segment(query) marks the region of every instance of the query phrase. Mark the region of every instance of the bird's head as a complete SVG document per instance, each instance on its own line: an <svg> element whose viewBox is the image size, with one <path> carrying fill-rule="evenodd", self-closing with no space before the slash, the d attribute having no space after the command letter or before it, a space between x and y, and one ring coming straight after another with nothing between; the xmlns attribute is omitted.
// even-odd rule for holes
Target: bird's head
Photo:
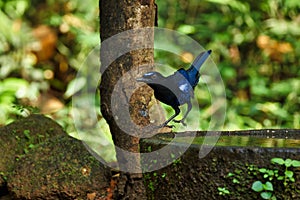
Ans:
<svg viewBox="0 0 300 200"><path fill-rule="evenodd" d="M157 83L164 78L159 72L157 72L151 71L153 72L149 72L145 73L142 77L136 79L137 82L143 82L149 84Z"/></svg>

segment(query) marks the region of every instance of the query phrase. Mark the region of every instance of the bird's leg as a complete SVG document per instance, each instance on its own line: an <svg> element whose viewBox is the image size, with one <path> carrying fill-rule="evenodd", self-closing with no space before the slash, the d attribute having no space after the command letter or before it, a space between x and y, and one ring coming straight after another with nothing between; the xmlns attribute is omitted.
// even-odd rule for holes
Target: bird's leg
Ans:
<svg viewBox="0 0 300 200"><path fill-rule="evenodd" d="M184 121L188 114L191 110L192 109L192 105L191 102L186 103L188 104L188 107L186 112L184 116L181 120L174 120L176 119L172 120L177 123L181 123L185 126L186 126L186 122L185 124Z"/></svg>
<svg viewBox="0 0 300 200"><path fill-rule="evenodd" d="M173 107L173 108L175 112L175 114L170 117L167 121L160 125L160 127L168 127L172 128L175 126L173 125L168 125L168 123L174 119L178 114L179 116L180 111L179 107Z"/></svg>

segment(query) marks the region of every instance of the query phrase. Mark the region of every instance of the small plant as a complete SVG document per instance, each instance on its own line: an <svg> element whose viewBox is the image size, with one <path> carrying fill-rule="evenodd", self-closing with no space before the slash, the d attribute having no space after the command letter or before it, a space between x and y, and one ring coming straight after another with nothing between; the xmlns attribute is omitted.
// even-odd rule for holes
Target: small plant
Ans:
<svg viewBox="0 0 300 200"><path fill-rule="evenodd" d="M265 183L263 183L260 181L255 181L252 185L252 190L253 190L260 193L260 196L264 199L276 200L276 196L273 193L273 185L270 181L274 180L283 181L284 188L288 186L288 182L295 182L294 173L294 172L290 170L290 167L300 167L300 161L296 160L288 159L285 160L281 158L273 158L272 160L271 158L271 163L280 165L285 166L284 175L280 175L279 170L280 169L275 169L259 168L258 171L262 173L264 178L270 180Z"/></svg>
<svg viewBox="0 0 300 200"><path fill-rule="evenodd" d="M148 187L153 193L155 189L155 183L153 181L151 177L151 174L149 173L145 174L144 173L144 177L145 181L148 180Z"/></svg>
<svg viewBox="0 0 300 200"><path fill-rule="evenodd" d="M251 174L252 174L256 176L257 174L258 169L257 166L256 166L252 164L248 165L247 166L249 176Z"/></svg>
<svg viewBox="0 0 300 200"><path fill-rule="evenodd" d="M294 191L295 187L292 183L296 182L294 172L292 168L295 167L300 167L300 161L291 159L273 158L270 162L275 165L277 165L272 168L260 168L256 165L252 164L246 164L247 172L248 176L246 179L244 176L243 170L239 169L235 169L234 172L229 172L226 177L230 179L235 186L236 190L229 192L229 190L224 187L218 187L218 194L223 196L224 195L234 195L237 193L244 194L245 189L249 189L248 188L249 183L252 186L251 189L259 194L262 199L275 200L280 197L278 189L277 186L282 185L284 186L284 192L289 192L292 188ZM264 180L259 180L262 176ZM248 182L249 179L254 181ZM277 166L279 165L283 167Z"/></svg>
<svg viewBox="0 0 300 200"><path fill-rule="evenodd" d="M173 161L173 165L181 164L182 163L180 158L175 159ZM174 154L171 154L172 159L173 158L176 156L172 156Z"/></svg>
<svg viewBox="0 0 300 200"><path fill-rule="evenodd" d="M287 159L285 160L281 158L274 158L270 161L274 164L278 164L284 166L285 166L285 168L284 175L279 176L278 174L277 179L277 180L281 180L285 181L283 183L285 187L286 187L289 181L291 182L295 182L294 176L294 172L289 169L291 167L300 167L300 161L296 160Z"/></svg>
<svg viewBox="0 0 300 200"><path fill-rule="evenodd" d="M34 143L34 139L30 134L30 130L24 130L23 133L25 137L28 141L27 144L28 144L27 147L24 147L24 152L26 155L29 151L29 150L34 148L35 147Z"/></svg>
<svg viewBox="0 0 300 200"><path fill-rule="evenodd" d="M232 182L235 184L239 184L240 182L238 179L236 174L229 172L231 173L228 173L227 177L232 177Z"/></svg>
<svg viewBox="0 0 300 200"><path fill-rule="evenodd" d="M230 191L224 187L218 187L219 195L222 196L229 195L230 193Z"/></svg>
<svg viewBox="0 0 300 200"><path fill-rule="evenodd" d="M271 200L275 200L277 199L275 195L273 195L273 186L271 182L267 181L266 183L262 183L261 181L255 181L252 185L252 190L256 191L254 192L259 192L261 197L264 199Z"/></svg>
<svg viewBox="0 0 300 200"><path fill-rule="evenodd" d="M155 187L153 182L149 182L148 187L153 193L155 191Z"/></svg>
<svg viewBox="0 0 300 200"><path fill-rule="evenodd" d="M152 152L152 146L149 145L147 148L148 153L149 152Z"/></svg>
<svg viewBox="0 0 300 200"><path fill-rule="evenodd" d="M6 181L7 181L7 177L4 172L1 171L0 173L0 177L4 178L2 179Z"/></svg>
<svg viewBox="0 0 300 200"><path fill-rule="evenodd" d="M279 175L278 176L278 171L277 169L275 170L263 168L260 168L258 171L264 174L263 177L267 179L267 177L270 181L274 179L274 177L278 177Z"/></svg>
<svg viewBox="0 0 300 200"><path fill-rule="evenodd" d="M24 117L28 117L30 115L35 113L39 113L40 111L37 107L29 106L28 105L14 104L12 107L16 110L16 114L17 114Z"/></svg>

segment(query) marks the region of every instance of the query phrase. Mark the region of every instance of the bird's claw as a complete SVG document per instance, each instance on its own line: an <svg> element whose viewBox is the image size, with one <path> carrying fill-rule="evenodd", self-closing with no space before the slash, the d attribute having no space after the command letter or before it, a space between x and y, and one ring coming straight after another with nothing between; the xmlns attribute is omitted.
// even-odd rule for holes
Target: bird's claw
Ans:
<svg viewBox="0 0 300 200"><path fill-rule="evenodd" d="M157 125L154 127L158 129L166 127L169 128L175 128L175 125L169 125L166 123L162 123L161 125Z"/></svg>
<svg viewBox="0 0 300 200"><path fill-rule="evenodd" d="M179 120L172 120L176 123L180 123L184 126L187 126L183 119Z"/></svg>
<svg viewBox="0 0 300 200"><path fill-rule="evenodd" d="M160 125L157 127L162 128L166 127L169 128L175 128L175 125L169 125L164 123Z"/></svg>

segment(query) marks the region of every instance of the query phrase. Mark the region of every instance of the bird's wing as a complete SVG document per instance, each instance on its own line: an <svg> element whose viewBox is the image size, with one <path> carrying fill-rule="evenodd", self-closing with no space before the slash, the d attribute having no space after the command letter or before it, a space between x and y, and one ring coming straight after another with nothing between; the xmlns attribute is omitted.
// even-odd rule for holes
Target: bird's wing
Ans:
<svg viewBox="0 0 300 200"><path fill-rule="evenodd" d="M174 84L173 90L175 91L177 98L180 104L181 105L190 101L190 99L194 96L193 89L189 81L189 77L187 73L184 69L178 69L180 70L176 71L172 77L173 80L169 81Z"/></svg>

